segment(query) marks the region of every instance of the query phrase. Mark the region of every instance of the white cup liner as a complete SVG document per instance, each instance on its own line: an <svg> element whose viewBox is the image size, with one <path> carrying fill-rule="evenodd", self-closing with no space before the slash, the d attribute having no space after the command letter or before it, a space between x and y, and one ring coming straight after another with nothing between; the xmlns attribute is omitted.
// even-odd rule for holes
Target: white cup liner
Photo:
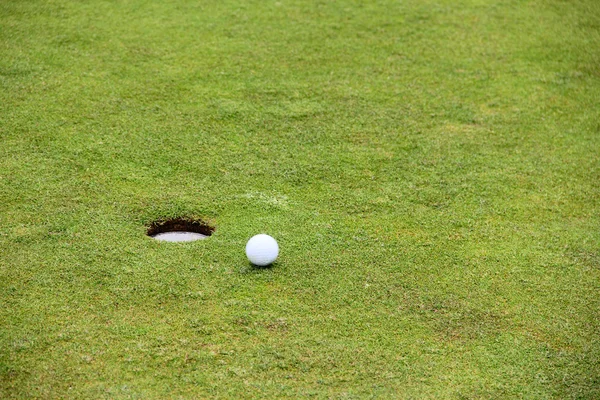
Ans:
<svg viewBox="0 0 600 400"><path fill-rule="evenodd" d="M182 231L175 231L171 232L167 232L159 233L151 237L157 240L169 242L189 242L199 240L203 240L209 236L198 233Z"/></svg>

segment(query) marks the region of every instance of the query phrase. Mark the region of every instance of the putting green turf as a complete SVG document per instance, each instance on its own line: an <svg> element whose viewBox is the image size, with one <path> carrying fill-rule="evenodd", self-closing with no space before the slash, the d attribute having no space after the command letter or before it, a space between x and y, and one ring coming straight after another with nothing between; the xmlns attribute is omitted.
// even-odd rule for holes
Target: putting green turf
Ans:
<svg viewBox="0 0 600 400"><path fill-rule="evenodd" d="M600 3L594 0L231 1L4 1L0 2L0 398L8 398L332 398L600 398ZM208 240L182 244L156 242L145 235L145 226L156 219L183 216L203 217L217 228ZM280 259L271 269L249 267L243 251L248 238L263 231L280 241Z"/></svg>

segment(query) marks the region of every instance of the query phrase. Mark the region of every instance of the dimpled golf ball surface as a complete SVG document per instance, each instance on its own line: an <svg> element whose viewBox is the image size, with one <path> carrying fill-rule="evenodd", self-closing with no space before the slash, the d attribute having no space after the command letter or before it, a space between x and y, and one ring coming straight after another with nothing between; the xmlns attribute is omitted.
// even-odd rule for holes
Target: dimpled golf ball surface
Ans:
<svg viewBox="0 0 600 400"><path fill-rule="evenodd" d="M278 244L274 238L265 234L254 235L247 243L246 248L246 255L251 263L258 266L266 266L274 262L278 256L279 250Z"/></svg>

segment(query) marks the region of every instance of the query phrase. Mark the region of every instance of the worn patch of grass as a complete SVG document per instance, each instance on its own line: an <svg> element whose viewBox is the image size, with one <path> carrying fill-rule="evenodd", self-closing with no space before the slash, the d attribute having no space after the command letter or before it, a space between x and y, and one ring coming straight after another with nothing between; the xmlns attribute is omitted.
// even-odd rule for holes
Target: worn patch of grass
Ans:
<svg viewBox="0 0 600 400"><path fill-rule="evenodd" d="M273 397L360 398L600 398L600 300L600 4L593 0L465 1L174 1L7 1L0 6L0 398L246 398ZM184 244L159 243L144 235L150 222L177 217L201 218L217 228L208 240ZM249 267L243 251L246 239L263 231L280 241L280 258L270 270Z"/></svg>

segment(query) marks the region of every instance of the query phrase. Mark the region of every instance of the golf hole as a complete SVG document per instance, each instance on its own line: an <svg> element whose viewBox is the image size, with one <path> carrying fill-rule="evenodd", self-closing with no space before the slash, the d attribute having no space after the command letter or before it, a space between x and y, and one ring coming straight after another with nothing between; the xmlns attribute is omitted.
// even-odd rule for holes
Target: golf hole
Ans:
<svg viewBox="0 0 600 400"><path fill-rule="evenodd" d="M203 221L198 219L182 218L177 218L173 219L161 220L151 223L148 228L147 235L157 240L169 242L187 242L205 239L213 233L215 228Z"/></svg>

